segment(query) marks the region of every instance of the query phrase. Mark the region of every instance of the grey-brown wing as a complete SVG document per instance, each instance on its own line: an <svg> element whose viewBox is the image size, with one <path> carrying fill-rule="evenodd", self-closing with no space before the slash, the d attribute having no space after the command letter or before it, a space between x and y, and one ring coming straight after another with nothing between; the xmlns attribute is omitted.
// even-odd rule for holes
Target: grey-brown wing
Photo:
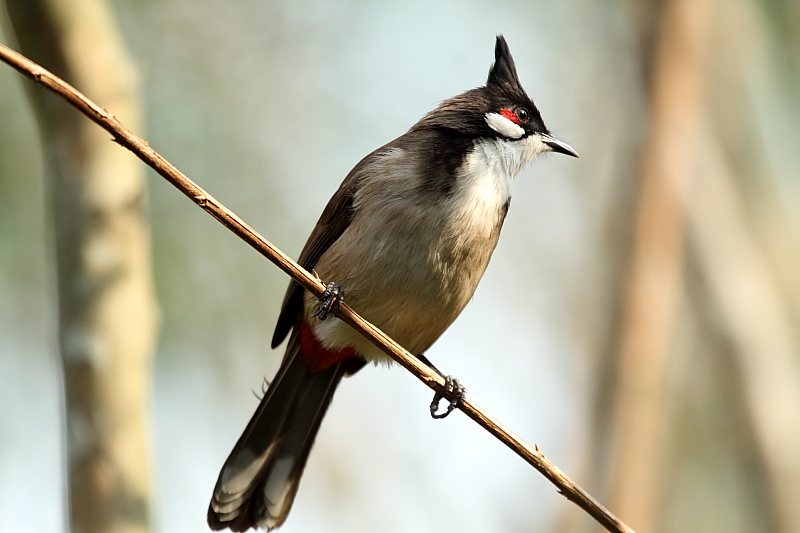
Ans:
<svg viewBox="0 0 800 533"><path fill-rule="evenodd" d="M363 173L362 171L369 161L391 145L391 143L367 155L360 163L353 168L329 201L303 249L298 260L299 264L309 271L313 269L321 256L342 234L350 224L355 213L354 197ZM277 347L286 337L295 324L303 309L303 288L292 279L286 292L271 344L273 348Z"/></svg>

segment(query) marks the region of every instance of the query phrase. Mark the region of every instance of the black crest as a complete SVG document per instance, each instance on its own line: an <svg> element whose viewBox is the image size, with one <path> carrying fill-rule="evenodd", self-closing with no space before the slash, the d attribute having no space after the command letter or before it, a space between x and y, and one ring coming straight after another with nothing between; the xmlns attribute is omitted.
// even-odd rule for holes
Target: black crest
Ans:
<svg viewBox="0 0 800 533"><path fill-rule="evenodd" d="M507 43L505 39L502 35L498 35L496 39L495 56L495 61L490 70L487 82L487 86L494 85L506 90L515 91L522 90L521 84L519 80L514 61Z"/></svg>
<svg viewBox="0 0 800 533"><path fill-rule="evenodd" d="M515 64L506 41L502 34L496 37L495 60L490 70L486 86L470 90L455 97L446 100L420 120L410 131L429 130L433 129L446 130L470 137L495 136L500 135L488 126L485 118L487 113L498 113L503 109L525 108L531 117L523 126L527 133L546 131L538 111L522 87L517 74Z"/></svg>

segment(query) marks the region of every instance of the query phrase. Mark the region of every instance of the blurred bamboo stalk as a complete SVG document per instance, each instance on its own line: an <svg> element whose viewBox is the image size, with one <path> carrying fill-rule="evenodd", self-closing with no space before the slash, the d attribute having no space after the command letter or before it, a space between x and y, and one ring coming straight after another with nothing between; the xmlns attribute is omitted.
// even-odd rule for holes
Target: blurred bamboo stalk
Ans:
<svg viewBox="0 0 800 533"><path fill-rule="evenodd" d="M731 168L713 135L702 146L705 153L700 171L704 178L695 182L690 211L691 221L691 236L711 298L718 311L725 334L733 347L732 353L739 380L738 387L744 395L762 462L766 466L773 517L779 532L800 532L800 454L800 418L797 411L800 404L800 372L789 313L779 287L748 224L744 205Z"/></svg>
<svg viewBox="0 0 800 533"><path fill-rule="evenodd" d="M142 166L114 145L106 134L62 102L35 88L29 91L40 125L55 230L59 320L59 340L65 383L70 530L86 533L114 532L143 533L149 530L149 398L152 360L156 331L156 307L151 274L149 238L144 211L144 178ZM23 53L41 62L110 108L135 129L141 129L141 113L135 73L119 35L108 3L104 0L6 0L11 26Z"/></svg>
<svg viewBox="0 0 800 533"><path fill-rule="evenodd" d="M705 89L705 53L710 12L707 0L668 0L663 3L651 71L649 132L643 155L638 197L635 210L631 255L622 287L621 318L617 335L616 369L613 377L611 466L612 471L609 505L638 531L655 531L661 485L667 411L667 371L684 280L684 236L686 221L686 199L693 170Z"/></svg>

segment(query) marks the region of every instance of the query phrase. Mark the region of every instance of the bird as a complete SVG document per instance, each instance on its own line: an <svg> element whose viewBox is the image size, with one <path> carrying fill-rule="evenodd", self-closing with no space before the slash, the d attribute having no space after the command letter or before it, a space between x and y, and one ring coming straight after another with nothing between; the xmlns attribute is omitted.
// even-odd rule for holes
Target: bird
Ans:
<svg viewBox="0 0 800 533"><path fill-rule="evenodd" d="M206 517L211 530L245 531L251 528L275 529L284 523L291 509L312 446L337 385L369 363L391 363L386 354L338 318L326 316L345 293L348 305L416 356L424 357L424 352L442 335L470 301L494 250L509 207L513 178L540 153L554 152L577 157L578 153L568 144L551 135L538 110L521 85L506 38L496 36L495 57L485 84L444 101L425 115L405 133L364 157L349 173L329 201L300 254L298 263L328 282L323 302L292 280L287 288L272 340L273 350L289 337L280 368L266 390L254 414L220 471Z"/></svg>

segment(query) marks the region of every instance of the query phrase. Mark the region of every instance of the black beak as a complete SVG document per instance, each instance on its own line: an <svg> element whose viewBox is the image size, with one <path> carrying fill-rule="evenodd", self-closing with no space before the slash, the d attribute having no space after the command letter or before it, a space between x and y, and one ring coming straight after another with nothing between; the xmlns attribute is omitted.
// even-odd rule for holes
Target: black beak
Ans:
<svg viewBox="0 0 800 533"><path fill-rule="evenodd" d="M542 142L551 148L551 151L560 153L578 158L579 154L569 144L557 139L549 134L544 133L540 134Z"/></svg>

